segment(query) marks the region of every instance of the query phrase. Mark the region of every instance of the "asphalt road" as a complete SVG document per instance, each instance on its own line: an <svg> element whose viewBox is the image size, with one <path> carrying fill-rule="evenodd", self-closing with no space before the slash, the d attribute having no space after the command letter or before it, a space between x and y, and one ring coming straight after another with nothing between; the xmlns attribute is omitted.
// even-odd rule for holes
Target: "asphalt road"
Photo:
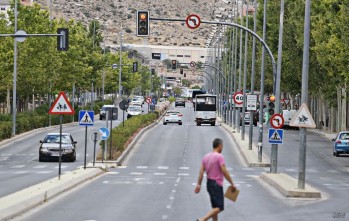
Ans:
<svg viewBox="0 0 349 221"><path fill-rule="evenodd" d="M211 142L216 136L224 139L224 154L227 166L241 192L237 203L233 203L226 200L226 209L220 216L220 220L276 220L349 220L349 213L347 204L349 183L346 172L340 170L333 165L333 160L327 160L326 156L315 151L320 144L326 146L325 141L318 137L309 136L309 140L314 139L314 149L310 147L308 157L309 170L307 178L324 192L324 198L320 200L309 200L289 199L285 198L260 180L259 174L269 168L246 168L232 139L220 126L195 126L193 119L193 108L176 108L183 113L185 122L182 126L176 125L162 125L161 123L144 135L128 158L123 166L113 169L105 175L81 187L77 190L63 195L59 198L24 215L16 220L30 220L43 221L49 219L53 221L69 217L69 220L99 221L120 220L134 221L143 220L176 220L187 221L194 220L203 215L210 209L209 198L206 192L204 183L201 193L195 195L194 190L202 156L211 150ZM280 169L292 174L297 166L295 158L298 153L291 149L297 149L295 144L291 144L280 147L280 158L289 159L280 161ZM292 142L297 143L296 137L297 131L287 132L287 139L296 139Z"/></svg>
<svg viewBox="0 0 349 221"><path fill-rule="evenodd" d="M25 188L58 176L58 162L38 162L38 154L40 145L39 141L44 139L46 134L52 132L59 132L59 127L55 128L48 128L39 132L29 134L19 139L14 138L14 141L6 145L0 147L0 187L0 197L10 194ZM85 126L80 126L76 123L73 125L63 125L63 132L70 133L77 142L77 160L74 162L62 162L62 174L70 172L84 165L85 139ZM94 145L91 139L91 133L101 127L106 127L106 120L101 121L96 118L94 126L88 127L87 144L87 163L93 161L93 147ZM119 119L113 122L113 128L121 123L122 123L122 111L119 109ZM143 105L143 109L147 114L147 105ZM110 128L110 120L107 127ZM97 149L96 153L98 153L98 143L97 145ZM125 120L127 119L125 112Z"/></svg>

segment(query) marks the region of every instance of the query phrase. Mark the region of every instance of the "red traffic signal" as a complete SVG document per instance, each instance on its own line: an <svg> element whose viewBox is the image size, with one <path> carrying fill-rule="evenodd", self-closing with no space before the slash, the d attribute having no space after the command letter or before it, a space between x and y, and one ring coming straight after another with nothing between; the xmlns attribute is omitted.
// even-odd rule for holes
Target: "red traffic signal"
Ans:
<svg viewBox="0 0 349 221"><path fill-rule="evenodd" d="M172 60L172 69L176 69L177 67L177 61L176 60Z"/></svg>

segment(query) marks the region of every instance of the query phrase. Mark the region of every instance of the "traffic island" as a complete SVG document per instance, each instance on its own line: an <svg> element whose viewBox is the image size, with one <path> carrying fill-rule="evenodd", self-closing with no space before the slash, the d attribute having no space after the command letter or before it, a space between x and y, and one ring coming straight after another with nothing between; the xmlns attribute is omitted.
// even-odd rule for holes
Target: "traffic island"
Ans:
<svg viewBox="0 0 349 221"><path fill-rule="evenodd" d="M225 130L229 133L230 133L238 147L242 156L249 167L270 167L270 161L267 155L263 154L261 162L258 161L258 149L256 144L252 144L252 150L249 150L248 147L249 143L248 143L248 135L245 136L247 140L241 140L241 134L236 132L233 128L224 123L223 123L222 119L218 117L218 121Z"/></svg>
<svg viewBox="0 0 349 221"><path fill-rule="evenodd" d="M287 197L296 198L321 198L321 192L307 184L306 184L304 189L299 189L298 186L298 180L286 174L282 173L275 174L267 173L262 173L261 175L261 179L270 185L274 187L283 195Z"/></svg>
<svg viewBox="0 0 349 221"><path fill-rule="evenodd" d="M98 168L90 168L85 170L82 168L63 175L58 179L57 177L27 188L12 194L8 195L4 197L0 198L0 221L9 220L41 204L42 204L67 191L69 191L81 184L98 176L104 173L104 171Z"/></svg>

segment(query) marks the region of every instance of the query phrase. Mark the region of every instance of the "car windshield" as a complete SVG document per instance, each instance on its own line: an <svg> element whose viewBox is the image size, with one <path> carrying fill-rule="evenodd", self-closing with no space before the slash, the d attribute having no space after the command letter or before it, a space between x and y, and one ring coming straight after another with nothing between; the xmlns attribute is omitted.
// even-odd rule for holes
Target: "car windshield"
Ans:
<svg viewBox="0 0 349 221"><path fill-rule="evenodd" d="M57 134L58 135L47 135L44 140L44 143L58 143L60 142L60 138L58 137L61 137ZM70 144L71 142L70 136L68 135L62 135L62 143L66 144Z"/></svg>
<svg viewBox="0 0 349 221"><path fill-rule="evenodd" d="M341 133L339 139L342 140L349 140L349 133Z"/></svg>
<svg viewBox="0 0 349 221"><path fill-rule="evenodd" d="M168 115L177 115L181 113L174 111L170 111L172 112L167 112Z"/></svg>
<svg viewBox="0 0 349 221"><path fill-rule="evenodd" d="M130 111L141 111L141 107L131 106L127 109Z"/></svg>
<svg viewBox="0 0 349 221"><path fill-rule="evenodd" d="M177 101L184 101L184 99L182 98L177 98Z"/></svg>

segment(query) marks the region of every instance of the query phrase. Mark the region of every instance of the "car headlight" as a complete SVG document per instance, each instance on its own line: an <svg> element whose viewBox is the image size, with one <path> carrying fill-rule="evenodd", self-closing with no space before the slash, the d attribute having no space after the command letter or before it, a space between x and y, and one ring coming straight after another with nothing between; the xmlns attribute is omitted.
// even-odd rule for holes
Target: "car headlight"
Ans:
<svg viewBox="0 0 349 221"><path fill-rule="evenodd" d="M63 152L70 153L74 151L71 149L65 149L65 151Z"/></svg>
<svg viewBox="0 0 349 221"><path fill-rule="evenodd" d="M41 150L39 151L44 152L48 152L48 149L43 147L39 149Z"/></svg>

